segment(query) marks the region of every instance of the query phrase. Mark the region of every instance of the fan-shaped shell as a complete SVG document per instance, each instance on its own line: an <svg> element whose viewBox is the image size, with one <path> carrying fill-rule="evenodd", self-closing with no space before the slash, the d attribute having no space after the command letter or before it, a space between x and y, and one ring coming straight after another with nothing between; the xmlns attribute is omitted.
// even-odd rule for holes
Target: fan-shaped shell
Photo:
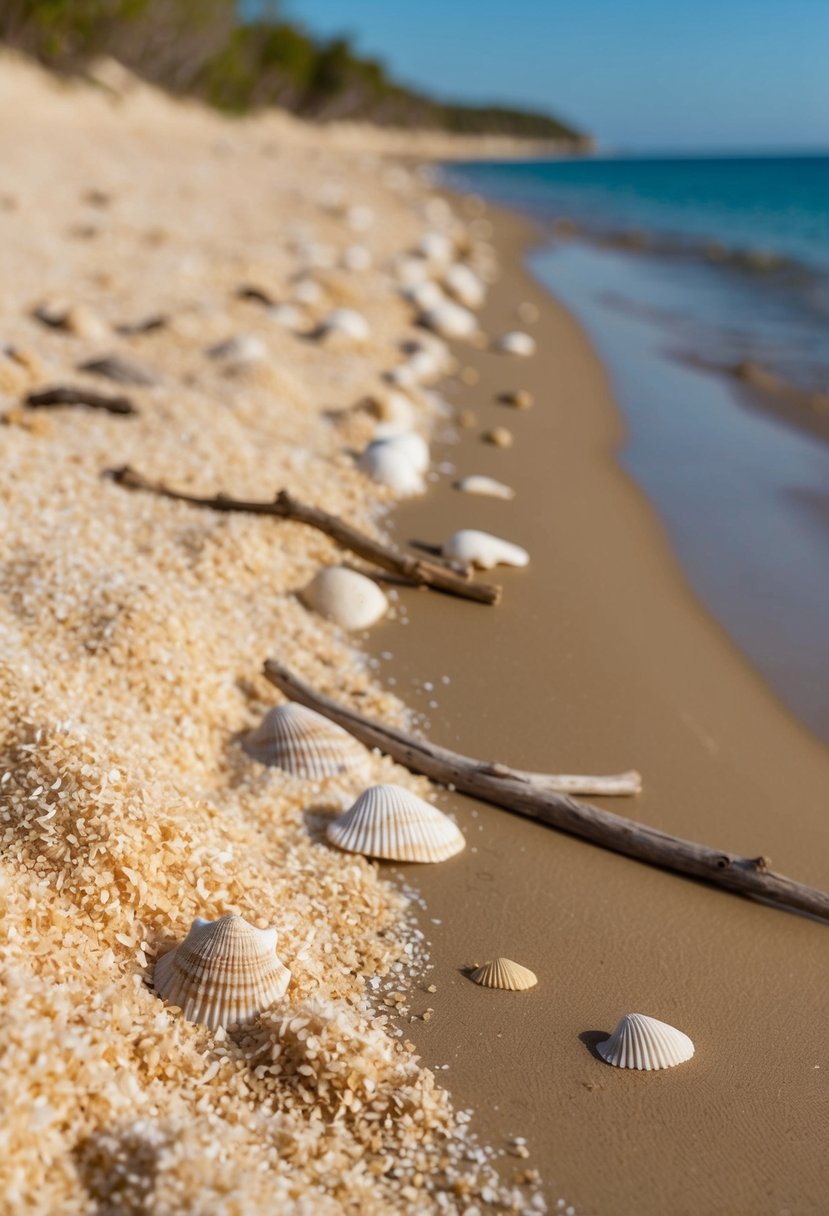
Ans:
<svg viewBox="0 0 829 1216"><path fill-rule="evenodd" d="M371 332L368 322L364 316L355 310L347 308L339 308L330 313L320 322L319 333L321 337L338 336L353 342L361 343L368 340Z"/></svg>
<svg viewBox="0 0 829 1216"><path fill-rule="evenodd" d="M500 336L494 344L494 348L501 352L526 357L533 355L536 349L536 344L532 336L522 331L510 331Z"/></svg>
<svg viewBox="0 0 829 1216"><path fill-rule="evenodd" d="M232 337L209 348L207 353L212 358L217 360L235 363L247 363L260 361L266 357L267 353L265 345L256 335L244 334Z"/></svg>
<svg viewBox="0 0 829 1216"><path fill-rule="evenodd" d="M515 991L527 990L537 984L537 976L529 969L507 958L499 957L474 969L469 976L472 981L484 987Z"/></svg>
<svg viewBox="0 0 829 1216"><path fill-rule="evenodd" d="M327 831L328 839L342 849L381 859L410 862L438 862L453 856L465 847L464 837L453 821L436 808L406 789L392 784L382 784L370 788L363 792L350 809L330 824Z"/></svg>
<svg viewBox="0 0 829 1216"><path fill-rule="evenodd" d="M284 995L290 980L290 972L276 956L277 929L258 929L238 915L227 915L213 922L196 917L186 938L156 962L153 975L153 984L158 995L167 1002L180 1007L185 1018L213 1029L251 1019Z"/></svg>
<svg viewBox="0 0 829 1216"><path fill-rule="evenodd" d="M388 611L388 600L378 585L369 578L359 573L340 566L332 566L321 569L301 593L302 600L309 607L347 630L365 629L378 621Z"/></svg>
<svg viewBox="0 0 829 1216"><path fill-rule="evenodd" d="M482 531L471 529L463 529L453 534L442 546L443 556L468 562L480 569L491 569L500 564L521 567L529 564L529 554L521 547Z"/></svg>
<svg viewBox="0 0 829 1216"><path fill-rule="evenodd" d="M364 771L367 765L368 755L364 748L345 730L322 715L298 703L289 702L270 709L258 727L247 735L243 745L246 752L261 763L277 767L302 779L319 780L332 776Z"/></svg>
<svg viewBox="0 0 829 1216"><path fill-rule="evenodd" d="M690 1059L694 1054L694 1044L687 1035L668 1024L642 1014L632 1013L622 1017L611 1037L596 1045L597 1052L608 1063L616 1067L646 1070L656 1070L675 1066Z"/></svg>
<svg viewBox="0 0 829 1216"><path fill-rule="evenodd" d="M478 331L478 321L471 311L447 299L425 308L420 315L420 322L444 338L469 338Z"/></svg>
<svg viewBox="0 0 829 1216"><path fill-rule="evenodd" d="M463 263L452 263L444 273L443 280L444 286L460 304L469 309L476 310L481 308L485 299L485 291L484 284L471 268Z"/></svg>
<svg viewBox="0 0 829 1216"><path fill-rule="evenodd" d="M515 491L510 487L494 479L484 475L470 475L460 479L454 483L454 488L462 492L475 495L510 500L515 497Z"/></svg>

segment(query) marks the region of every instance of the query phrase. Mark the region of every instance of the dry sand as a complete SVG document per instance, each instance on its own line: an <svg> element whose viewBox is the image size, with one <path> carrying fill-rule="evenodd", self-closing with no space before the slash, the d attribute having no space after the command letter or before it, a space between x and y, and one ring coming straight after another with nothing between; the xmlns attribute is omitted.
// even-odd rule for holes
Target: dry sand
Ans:
<svg viewBox="0 0 829 1216"><path fill-rule="evenodd" d="M445 477L426 499L395 512L397 534L439 540L461 524L488 527L531 550L531 568L505 576L506 602L496 609L400 590L397 617L375 627L369 646L395 658L368 669L350 639L303 609L294 594L337 550L301 527L204 513L120 490L99 473L125 461L191 488L264 495L281 486L371 529L394 498L359 475L348 452L370 437L371 420L351 407L399 357L398 340L415 332L384 267L425 229L423 184L360 151L360 132L318 134L278 115L238 125L136 88L124 102L54 84L10 61L0 65L2 185L0 324L17 357L3 361L0 443L0 673L0 841L0 1009L0 1192L10 1213L398 1212L575 1209L600 1213L805 1213L825 1210L825 927L661 874L481 806L455 802L470 847L447 864L402 871L426 898L419 925L433 942L429 971L408 902L385 870L318 844L319 814L349 791L290 780L247 759L234 741L276 698L257 673L267 653L286 659L307 679L385 720L404 721L406 704L427 711L435 739L529 768L644 771L647 791L627 813L710 843L770 856L779 870L827 886L826 755L787 716L690 598L647 507L612 463L620 432L601 369L578 328L517 270L506 273L484 317L487 329L514 328L517 302L536 300L541 354L531 361L459 350L483 379L452 398L515 432L513 449L495 449L471 434L437 456L516 485L512 504L460 496ZM279 928L279 953L295 975L287 999L248 1032L214 1036L169 1012L145 986L154 955L182 936L192 917L230 911ZM371 247L375 270L314 270L324 296L303 311L308 327L334 305L358 306L373 326L366 348L321 351L233 293L250 282L285 300L315 244L336 250L358 241ZM76 376L76 363L115 348L160 373L159 387L129 389L142 412L131 420L67 409L47 416L18 409L22 391ZM697 1057L677 1071L648 1077L614 1072L593 1056L590 1036L630 1009L666 1018L696 1039ZM540 985L523 996L482 991L458 968L499 952L536 969ZM234 368L205 358L206 347L244 332L264 342L267 358ZM467 1106L486 1144L526 1136L531 1156L502 1160L500 1184L468 1133ZM352 232L330 205L332 180L376 216L365 232ZM75 306L75 335L44 328L30 313L47 296ZM499 218L500 261L516 265L526 232ZM492 403L496 389L531 387L537 404L525 414ZM162 312L168 328L126 339L112 327ZM414 1017L397 1037L377 1012L409 1003ZM377 757L373 777L428 787ZM525 1182L540 1170L544 1195Z"/></svg>

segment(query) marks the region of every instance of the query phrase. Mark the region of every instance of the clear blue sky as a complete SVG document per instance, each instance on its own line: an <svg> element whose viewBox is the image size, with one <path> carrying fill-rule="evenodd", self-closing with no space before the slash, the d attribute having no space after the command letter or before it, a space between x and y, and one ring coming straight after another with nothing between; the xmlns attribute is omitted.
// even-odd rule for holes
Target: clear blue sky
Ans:
<svg viewBox="0 0 829 1216"><path fill-rule="evenodd" d="M416 0L283 0L280 11L320 35L351 34L359 51L381 59L401 81L450 100L509 103L547 109L591 130L605 146L634 149L694 149L829 148L829 0Z"/></svg>

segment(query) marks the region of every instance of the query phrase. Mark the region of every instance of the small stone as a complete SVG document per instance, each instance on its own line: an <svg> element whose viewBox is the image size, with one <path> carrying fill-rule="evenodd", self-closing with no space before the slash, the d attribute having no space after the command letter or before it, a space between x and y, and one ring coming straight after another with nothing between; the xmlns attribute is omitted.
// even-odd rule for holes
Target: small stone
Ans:
<svg viewBox="0 0 829 1216"><path fill-rule="evenodd" d="M533 395L528 390L521 389L517 390L507 391L498 395L497 399L500 404L523 410L531 408L534 403Z"/></svg>
<svg viewBox="0 0 829 1216"><path fill-rule="evenodd" d="M487 442L497 447L506 449L512 447L514 442L514 437L511 431L504 427L497 426L485 432L482 437L486 443Z"/></svg>

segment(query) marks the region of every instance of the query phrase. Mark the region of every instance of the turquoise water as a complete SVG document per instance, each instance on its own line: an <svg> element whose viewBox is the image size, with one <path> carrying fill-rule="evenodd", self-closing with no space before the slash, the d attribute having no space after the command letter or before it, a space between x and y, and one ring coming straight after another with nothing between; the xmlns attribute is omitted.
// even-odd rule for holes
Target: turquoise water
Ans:
<svg viewBox="0 0 829 1216"><path fill-rule="evenodd" d="M829 424L821 431L808 411L778 412L747 396L732 378L710 368L750 357L772 368L794 385L829 391L829 158L597 161L449 166L445 174L453 184L526 211L539 220L543 239L530 256L531 270L585 324L608 368L628 427L620 461L647 494L662 520L692 588L789 708L829 744ZM730 251L759 251L785 260L771 270L755 271L737 257L710 259L710 242ZM574 219L585 239L557 240L555 221ZM625 250L616 238L633 230L644 235L639 250Z"/></svg>

